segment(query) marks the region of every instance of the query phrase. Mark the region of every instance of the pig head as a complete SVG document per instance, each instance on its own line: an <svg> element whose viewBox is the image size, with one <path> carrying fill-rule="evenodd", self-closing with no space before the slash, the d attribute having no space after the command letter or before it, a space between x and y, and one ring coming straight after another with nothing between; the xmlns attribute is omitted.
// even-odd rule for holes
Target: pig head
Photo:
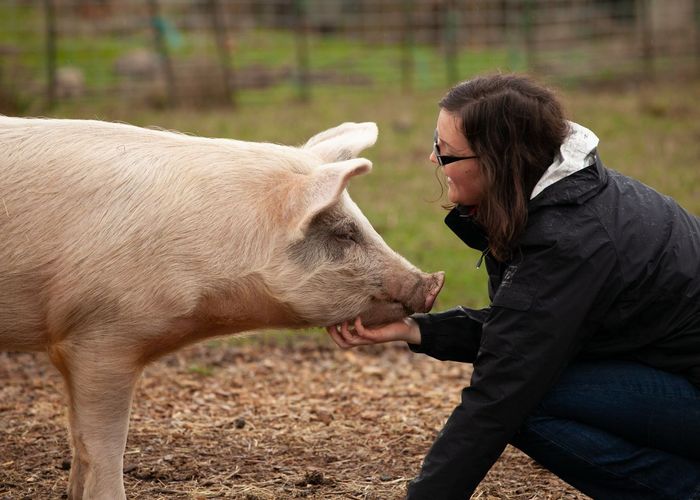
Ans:
<svg viewBox="0 0 700 500"><path fill-rule="evenodd" d="M376 141L377 129L373 123L347 123L316 135L301 147L205 138L98 121L0 118L0 349L45 351L65 379L73 456L69 481L69 499L125 498L122 471L132 393L143 366L152 359L202 338L260 328L326 326L361 316L366 324L380 324L430 309L442 285L443 273L424 274L388 247L347 194L346 186L353 177L370 172L371 162L357 155Z"/></svg>
<svg viewBox="0 0 700 500"><path fill-rule="evenodd" d="M372 123L348 123L313 137L302 149L317 157L316 165L306 177L291 180L285 189L288 193L286 211L289 218L289 231L277 258L264 271L264 280L272 295L291 307L303 322L312 325L331 325L360 316L369 325L394 321L414 312L422 312L430 309L443 283L443 273L429 274L422 273L387 245L351 199L345 188L352 177L370 172L372 166L369 160L356 157L360 151L376 142L378 128Z"/></svg>

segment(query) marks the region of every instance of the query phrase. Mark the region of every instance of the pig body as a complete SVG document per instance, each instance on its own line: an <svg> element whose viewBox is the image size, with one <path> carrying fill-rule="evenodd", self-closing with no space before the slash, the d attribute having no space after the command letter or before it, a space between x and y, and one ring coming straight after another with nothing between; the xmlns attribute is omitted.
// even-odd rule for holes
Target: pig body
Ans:
<svg viewBox="0 0 700 500"><path fill-rule="evenodd" d="M370 171L371 163L357 154L376 141L376 125L347 123L314 136L302 147L205 138L98 121L0 118L0 349L45 351L66 380L73 458L69 482L69 498L125 498L121 472L133 388L146 362L205 337L261 328L323 326L362 316L367 324L389 322L412 312L429 310L443 283L443 274L424 274L388 248L344 190L351 177Z"/></svg>

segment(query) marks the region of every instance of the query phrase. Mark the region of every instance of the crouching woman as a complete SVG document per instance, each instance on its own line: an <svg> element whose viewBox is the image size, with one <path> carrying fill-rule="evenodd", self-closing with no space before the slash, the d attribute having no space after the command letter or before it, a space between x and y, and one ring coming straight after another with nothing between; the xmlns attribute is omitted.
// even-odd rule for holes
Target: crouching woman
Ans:
<svg viewBox="0 0 700 500"><path fill-rule="evenodd" d="M597 152L598 139L591 130L565 120L561 105L550 90L521 75L499 75L475 78L453 87L441 101L430 158L446 175L449 200L454 206L444 221L465 244L481 251L488 273L490 306L482 311L459 307L439 313L421 314L375 329L364 328L360 319L327 329L341 348L399 340L408 342L411 349L439 359L474 363L471 381L424 460L419 476L409 484L408 499L463 499L472 493L509 442L564 480L595 499L700 498L700 220L670 199L636 180L606 168Z"/></svg>

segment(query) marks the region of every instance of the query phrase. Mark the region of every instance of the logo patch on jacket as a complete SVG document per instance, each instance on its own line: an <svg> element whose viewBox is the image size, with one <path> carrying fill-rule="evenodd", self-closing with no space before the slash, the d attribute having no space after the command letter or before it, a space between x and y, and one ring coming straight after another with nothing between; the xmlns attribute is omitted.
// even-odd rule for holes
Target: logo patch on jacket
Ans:
<svg viewBox="0 0 700 500"><path fill-rule="evenodd" d="M512 285L512 280L518 268L517 266L513 265L508 266L503 275L502 281L500 286L504 287L508 287Z"/></svg>

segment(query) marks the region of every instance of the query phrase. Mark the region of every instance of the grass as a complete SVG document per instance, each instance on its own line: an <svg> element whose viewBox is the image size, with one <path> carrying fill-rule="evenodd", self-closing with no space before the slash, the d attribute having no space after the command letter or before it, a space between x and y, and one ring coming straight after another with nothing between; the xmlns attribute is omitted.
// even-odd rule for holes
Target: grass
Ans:
<svg viewBox="0 0 700 500"><path fill-rule="evenodd" d="M153 36L147 19L134 11L131 25L118 32L96 24L82 34L73 26L75 14L63 9L58 16L57 66L75 66L83 71L86 86L93 93L107 93L117 82L114 70L116 60L138 48L153 49ZM348 77L378 85L401 86L403 49L400 44L368 41L341 34L325 35L311 33L308 37L310 69L315 74L322 73L327 78L343 80ZM297 38L292 30L255 29L230 29L231 64L234 70L242 72L253 67L271 70L288 69L290 77L276 83L277 91L285 95L296 92L297 58ZM45 84L45 20L41 3L29 4L10 2L0 5L0 45L19 48L21 53L12 59L31 75L37 88ZM526 68L527 58L517 38L502 46L465 46L456 52L455 66L460 75L467 76L494 69L521 71ZM412 89L421 91L442 88L451 83L445 55L441 48L428 43L414 43L411 49ZM204 29L183 29L174 33L178 42L170 45L170 55L177 64L207 59L216 70L216 50L212 33ZM537 58L542 61L559 61L557 72L564 74L582 65L588 73L598 72L604 76L606 70L600 63L600 51L587 40L583 48L551 47L538 53ZM169 27L188 21L185 14L165 11ZM183 68L183 79L191 75Z"/></svg>
<svg viewBox="0 0 700 500"><path fill-rule="evenodd" d="M187 366L187 372L191 374L195 374L204 377L209 377L213 375L214 371L213 367L209 365L196 363L193 363Z"/></svg>
<svg viewBox="0 0 700 500"><path fill-rule="evenodd" d="M371 86L314 86L310 104L295 102L296 88L289 82L264 90L241 90L238 109L180 109L155 111L111 98L62 103L51 115L119 120L147 126L153 125L205 136L233 137L245 140L300 144L317 132L346 121L377 121L381 133L377 145L365 153L375 166L371 175L353 180L348 190L389 245L426 271L445 270L447 283L435 306L439 309L461 304L476 307L487 305L485 269L474 269L479 254L465 247L442 223L441 192L433 166L427 161L438 101L446 86L444 58L434 47L417 44L414 51L415 83L413 93L405 95L400 92L400 47L332 36L309 38L312 69L341 70L364 75L375 84ZM570 117L595 131L601 139L600 154L607 165L635 177L673 197L695 214L700 213L700 88L696 80L641 83L632 78L595 91L568 84L560 92ZM66 35L61 38L59 54L62 62L88 67L87 84L109 84L115 59L135 46L149 46L145 33L121 39L97 36L86 39ZM257 29L244 31L236 39L234 62L238 68L258 64L268 67L294 66L294 34ZM484 50L459 52L458 66L464 76L498 68L523 68L522 52ZM18 28L42 32L41 11L13 4L0 7L0 43L17 43ZM212 41L207 33L188 33L174 55L182 58L212 51ZM42 36L23 38L21 58L29 66L41 67Z"/></svg>
<svg viewBox="0 0 700 500"><path fill-rule="evenodd" d="M388 244L426 271L444 270L447 275L446 285L435 306L440 309L460 304L475 307L488 305L485 269L475 269L478 253L467 248L442 224L441 191L432 165L427 161L440 91L422 91L405 97L393 90L343 90L329 88L317 90L310 104L272 101L243 104L237 111L184 109L158 112L144 109L129 109L112 103L84 108L65 106L55 110L58 116L122 120L145 126L156 125L195 134L299 145L315 133L345 121L377 121L380 131L379 142L365 153L375 166L371 174L352 180L349 192ZM600 154L609 167L638 178L658 190L675 198L691 212L700 214L700 88L695 81L660 83L654 86L640 86L621 92L615 89L590 91L583 89L562 91L561 97L571 117L596 132L601 139Z"/></svg>
<svg viewBox="0 0 700 500"><path fill-rule="evenodd" d="M87 87L108 89L115 81L114 64L120 57L139 47L153 50L153 37L146 19L134 16L133 23L141 22L142 26L125 33L112 34L95 30L89 34L82 34L63 28L70 17L64 12L58 19L57 66L76 66L83 70ZM402 49L398 44L374 43L339 35L322 35L311 33L308 37L311 70L357 76L376 84L396 84L400 82ZM257 29L231 30L231 63L234 70L255 66L271 69L288 68L297 71L297 38L292 30ZM22 48L17 60L40 80L44 79L45 63L45 22L43 8L39 5L10 3L0 6L0 44ZM414 44L413 51L415 87L424 89L445 85L447 76L444 57L436 47L426 44ZM169 46L170 56L177 61L191 60L204 57L215 60L216 50L212 33L205 30L176 31L178 43ZM457 66L468 75L494 66L521 69L522 58L513 58L511 53L503 49L481 49L477 51L462 50L457 53ZM184 21L182 14L169 16L166 12L166 21ZM294 81L289 80L278 84L284 87L293 86Z"/></svg>

